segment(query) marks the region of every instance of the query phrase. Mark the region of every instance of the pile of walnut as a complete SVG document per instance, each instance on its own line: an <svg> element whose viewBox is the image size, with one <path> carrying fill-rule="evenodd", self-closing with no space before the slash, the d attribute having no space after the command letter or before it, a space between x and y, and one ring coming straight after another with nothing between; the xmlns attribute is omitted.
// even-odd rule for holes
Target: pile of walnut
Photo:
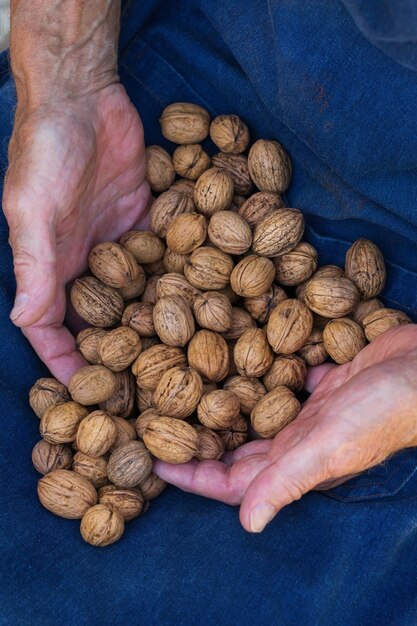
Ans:
<svg viewBox="0 0 417 626"><path fill-rule="evenodd" d="M54 379L40 379L30 391L30 404L40 419L41 440L33 450L33 464L44 476L38 483L39 500L49 511L67 518L81 518L81 533L86 542L103 547L122 537L124 522L138 516L146 509L147 501L159 495L166 484L152 473L152 455L170 463L183 463L193 459L217 459L246 442L249 428L260 437L272 438L299 414L300 403L295 394L304 387L307 367L322 364L329 355L339 365L349 361L365 346L388 328L411 321L403 312L385 308L377 298L385 283L385 266L380 250L370 241L360 238L347 252L345 269L330 265L318 268L317 252L311 244L303 242L304 218L298 209L285 207L281 194L290 186L291 161L283 146L274 141L258 140L249 148L249 131L236 115L222 115L210 122L208 111L194 104L176 103L163 110L161 124L163 136L179 145L171 156L159 146L147 147L147 178L154 193L159 193L150 214L152 232L132 231L125 233L119 243L99 243L90 251L89 265L92 275L75 280L71 293L72 304L82 319L92 326L77 335L77 347L89 364L74 375L67 388ZM209 135L221 152L211 158L198 143Z"/></svg>

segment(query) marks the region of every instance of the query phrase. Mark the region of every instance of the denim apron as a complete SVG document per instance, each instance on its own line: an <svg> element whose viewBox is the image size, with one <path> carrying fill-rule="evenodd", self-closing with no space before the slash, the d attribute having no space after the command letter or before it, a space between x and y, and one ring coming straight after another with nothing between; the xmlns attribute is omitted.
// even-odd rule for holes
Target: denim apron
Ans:
<svg viewBox="0 0 417 626"><path fill-rule="evenodd" d="M30 463L31 448L38 439L38 423L27 407L27 392L34 380L47 373L28 344L8 320L15 289L6 223L0 218L0 316L3 333L0 345L1 436L0 443L0 624L149 624L176 625L187 624L372 625L415 625L417 621L417 451L410 450L326 493L313 492L283 510L262 535L252 536L241 529L235 509L169 488L142 518L128 524L122 541L100 552L81 541L77 523L57 518L42 509L36 498L37 475ZM161 137L158 120L162 108L174 100L200 103L213 114L238 112L249 125L252 137L277 139L287 146L293 161L294 177L286 198L288 205L300 208L307 217L306 239L318 248L320 263L343 263L345 251L358 236L371 237L380 247L387 261L388 279L384 299L387 306L401 308L417 320L417 12L411 0L389 15L387 5L373 0L319 0L313 3L299 0L148 1L130 0L123 5L119 66L120 77L143 120L147 142L173 147ZM0 167L4 172L15 101L14 89L5 53L0 59Z"/></svg>

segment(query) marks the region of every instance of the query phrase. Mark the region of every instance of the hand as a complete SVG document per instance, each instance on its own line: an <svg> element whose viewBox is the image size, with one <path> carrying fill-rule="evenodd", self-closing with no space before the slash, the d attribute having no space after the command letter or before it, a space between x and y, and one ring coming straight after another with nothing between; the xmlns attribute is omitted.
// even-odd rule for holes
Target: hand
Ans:
<svg viewBox="0 0 417 626"><path fill-rule="evenodd" d="M248 443L225 458L225 462L215 461L192 462L176 466L157 461L154 470L162 478L183 489L234 505L240 504L240 520L246 530L259 533L283 507L315 488L329 488L381 462L398 450L417 445L417 325L408 325L389 330L360 352L352 362L341 366L324 365L310 370L307 386L312 393L298 417L272 440L259 440Z"/></svg>
<svg viewBox="0 0 417 626"><path fill-rule="evenodd" d="M17 289L16 301L10 317L23 331L40 357L56 377L66 384L76 369L85 364L80 354L76 352L74 338L63 324L66 306L65 288L67 283L85 271L89 249L98 241L115 240L125 231L140 224L146 214L150 193L145 178L145 157L142 125L137 113L121 84L112 84L98 91L75 98L45 104L29 111L18 109L9 151L10 165L6 176L3 205L10 229L10 242L13 250Z"/></svg>

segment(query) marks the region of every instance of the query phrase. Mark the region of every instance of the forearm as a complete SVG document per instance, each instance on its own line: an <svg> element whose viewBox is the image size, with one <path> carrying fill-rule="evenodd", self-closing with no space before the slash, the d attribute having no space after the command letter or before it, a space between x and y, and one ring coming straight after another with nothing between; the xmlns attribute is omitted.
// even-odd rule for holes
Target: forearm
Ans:
<svg viewBox="0 0 417 626"><path fill-rule="evenodd" d="M35 107L53 101L72 99L99 90L117 81L117 46L120 16L120 0L11 0L11 31L10 44L11 64L17 87L18 103L20 107Z"/></svg>

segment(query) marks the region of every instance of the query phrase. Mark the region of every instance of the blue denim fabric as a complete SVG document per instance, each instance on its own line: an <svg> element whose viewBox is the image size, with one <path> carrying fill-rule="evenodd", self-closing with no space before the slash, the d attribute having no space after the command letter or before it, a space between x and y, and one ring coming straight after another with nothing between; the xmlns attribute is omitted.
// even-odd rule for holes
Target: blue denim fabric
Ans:
<svg viewBox="0 0 417 626"><path fill-rule="evenodd" d="M102 551L82 542L76 522L53 517L36 500L37 475L30 462L31 449L39 437L37 420L27 406L27 393L34 380L47 372L8 317L15 291L6 223L0 217L0 323L3 331L0 343L0 625L74 624L100 626L129 623L173 625L228 624L337 625L415 625L417 621L417 450L408 450L328 493L311 493L283 510L262 535L251 536L239 527L237 510L169 488L142 518L128 524L122 541ZM378 17L378 3L351 0L328 2L264 1L134 2L125 1L120 46L120 76L143 119L148 143L162 143L157 119L163 106L175 100L191 100L204 105L213 113L239 112L249 124L253 136L277 138L288 147L294 162L294 179L286 200L307 214L307 238L318 248L321 262L343 262L344 251L358 235L369 236L380 245L388 261L387 304L399 306L417 316L416 109L417 86L411 53L407 55L411 30L402 46L401 32L393 31L390 50L377 43L390 39ZM0 171L5 171L15 96L5 54L0 57ZM364 34L373 34L374 46Z"/></svg>

